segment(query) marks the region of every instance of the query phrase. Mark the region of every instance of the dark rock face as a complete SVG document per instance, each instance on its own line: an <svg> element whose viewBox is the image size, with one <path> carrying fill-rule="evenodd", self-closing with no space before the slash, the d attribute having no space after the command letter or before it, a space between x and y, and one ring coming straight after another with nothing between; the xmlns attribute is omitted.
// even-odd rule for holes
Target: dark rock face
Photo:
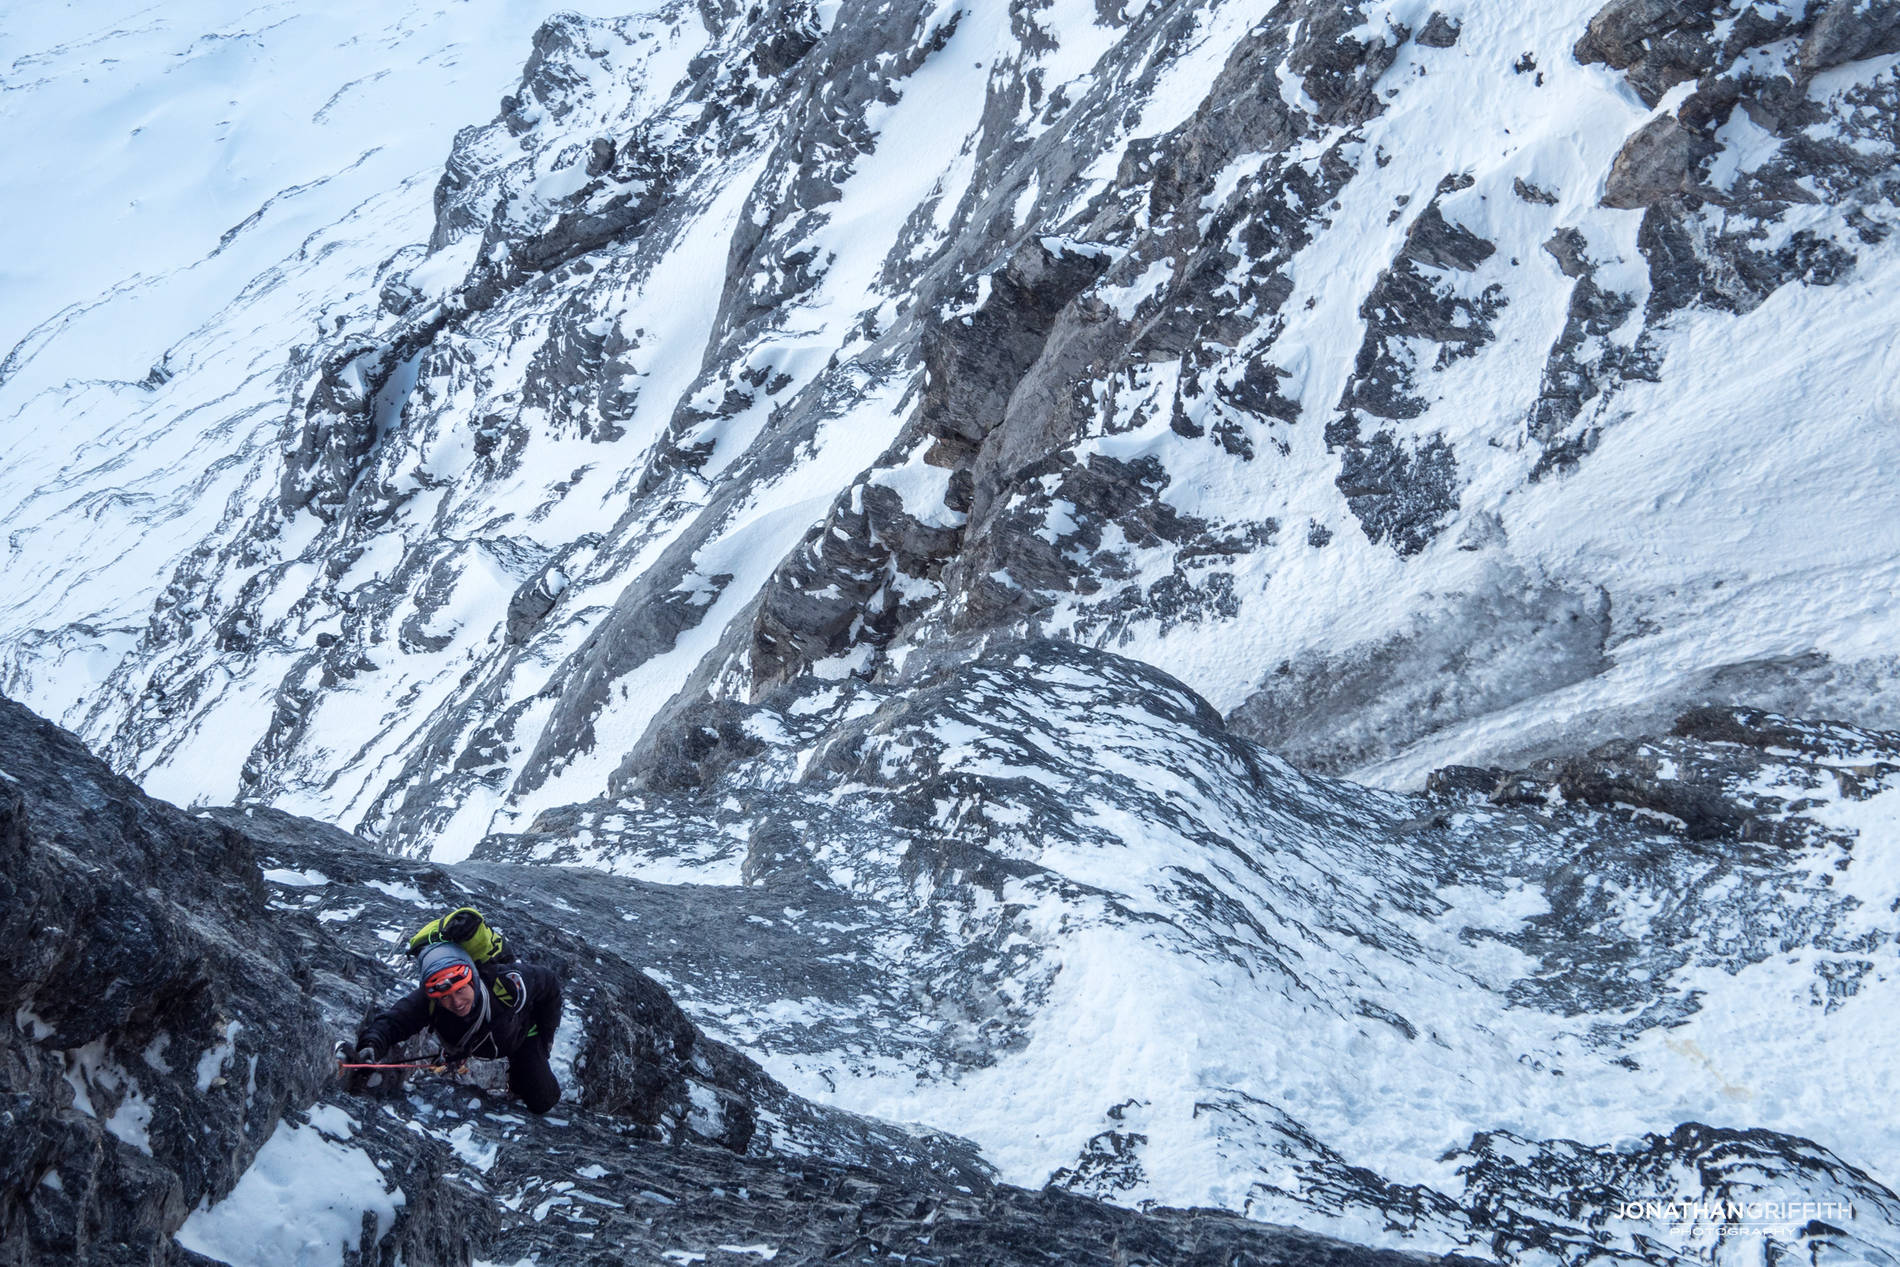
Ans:
<svg viewBox="0 0 1900 1267"><path fill-rule="evenodd" d="M229 1190L279 1122L338 1094L328 1067L329 1043L398 979L357 944L272 894L264 879L276 865L294 887L318 865L339 884L375 882L400 891L414 879L450 901L468 890L381 858L344 834L285 816L194 818L144 796L100 765L69 736L8 701L0 701L0 763L7 797L0 806L9 1015L6 1098L9 1175L0 1219L16 1262L114 1262L159 1253L192 1208ZM784 1091L735 1053L705 1039L652 981L622 966L596 982L569 972L574 1024L591 1029L572 1094L638 1138L700 1140L743 1152L752 1139L755 1108L788 1100ZM573 939L519 919L514 926L544 962L586 965ZM396 901L394 927L416 917ZM944 1154L951 1173L979 1173ZM389 900L367 884L358 891L371 900ZM509 899L492 892L484 899L505 910Z"/></svg>
<svg viewBox="0 0 1900 1267"><path fill-rule="evenodd" d="M1613 810L1667 824L1690 840L1727 840L1788 846L1813 844L1827 833L1801 812L1815 804L1813 794L1863 800L1900 770L1900 752L1887 733L1828 723L1803 723L1750 709L1705 707L1682 714L1669 736L1640 741L1616 741L1579 756L1541 762L1527 770L1499 777L1489 795L1499 803L1561 801ZM1792 752L1817 762L1801 779L1780 777Z"/></svg>
<svg viewBox="0 0 1900 1267"><path fill-rule="evenodd" d="M1599 62L1624 72L1647 104L1653 107L1668 89L1685 80L1697 78L1715 49L1711 38L1717 14L1726 6L1704 0L1612 0L1591 19L1586 33L1572 51L1577 60L1585 65Z"/></svg>
<svg viewBox="0 0 1900 1267"><path fill-rule="evenodd" d="M1608 178L1603 200L1605 205L1622 209L1644 207L1692 192L1695 185L1693 170L1699 159L1706 158L1713 147L1698 144L1698 138L1673 117L1663 115L1631 137L1618 156Z"/></svg>
<svg viewBox="0 0 1900 1267"><path fill-rule="evenodd" d="M1390 432L1382 430L1362 444L1357 428L1345 423L1334 434L1347 451L1337 483L1370 539L1390 542L1403 555L1416 554L1428 544L1447 515L1456 508L1457 467L1453 453L1441 437L1434 437L1414 451L1401 447Z"/></svg>
<svg viewBox="0 0 1900 1267"><path fill-rule="evenodd" d="M1493 338L1493 324L1505 304L1502 286L1463 281L1496 253L1493 244L1446 219L1436 197L1412 223L1396 261L1382 275L1360 311L1368 326L1353 374L1340 403L1341 415L1326 427L1327 444L1344 450L1337 485L1370 540L1389 543L1403 556L1422 551L1458 504L1459 480L1455 456L1441 435L1401 440L1392 426L1423 414L1428 402L1419 395L1421 370L1443 368L1475 353ZM1416 348L1421 339L1439 348L1430 367L1420 364ZM1446 178L1439 196L1469 187L1470 179Z"/></svg>
<svg viewBox="0 0 1900 1267"><path fill-rule="evenodd" d="M120 1262L162 1253L170 1233L203 1195L229 1189L283 1114L309 1102L322 1078L325 1036L310 969L285 952L315 930L274 930L252 843L240 834L148 801L130 783L111 774L65 732L0 699L0 967L8 1017L4 1060L5 1190L0 1196L0 1240L11 1263Z"/></svg>
<svg viewBox="0 0 1900 1267"><path fill-rule="evenodd" d="M1415 37L1419 44L1435 48L1449 48L1456 44L1462 24L1439 12L1434 12Z"/></svg>
<svg viewBox="0 0 1900 1267"><path fill-rule="evenodd" d="M942 594L942 568L957 555L978 494L971 473L1028 370L1043 353L1057 316L1108 264L1103 255L1045 239L1026 241L998 272L984 279L982 301L927 334L923 347L924 385L918 409L889 451L845 493L774 576L758 607L749 660L756 695L859 642L879 646Z"/></svg>
<svg viewBox="0 0 1900 1267"><path fill-rule="evenodd" d="M145 802L131 785L107 775L71 739L8 702L1 734L8 780L5 823L10 1006L18 1010L7 1055L7 1174L3 1236L11 1262L108 1262L165 1260L169 1236L199 1198L230 1188L282 1114L310 1101L322 1077L324 1040L309 967L285 958L273 938L252 844L241 835ZM169 875L168 892L132 882ZM176 869L172 849L187 850L195 865Z"/></svg>
<svg viewBox="0 0 1900 1267"><path fill-rule="evenodd" d="M1534 480L1572 467L1594 447L1600 433L1594 429L1571 433L1569 427L1610 382L1655 381L1657 368L1642 337L1627 347L1612 337L1629 322L1638 305L1631 297L1600 285L1583 235L1573 232L1554 236L1544 247L1566 276L1577 279L1569 300L1563 332L1550 350L1538 398L1527 421L1532 434L1547 447L1531 475Z"/></svg>
<svg viewBox="0 0 1900 1267"><path fill-rule="evenodd" d="M1811 74L1853 61L1900 51L1900 8L1880 0L1856 0L1856 2L1829 4L1818 16L1804 38L1798 57L1800 67Z"/></svg>
<svg viewBox="0 0 1900 1267"><path fill-rule="evenodd" d="M1366 40L1357 33L1366 25L1366 13L1355 3L1306 6L1289 59L1289 67L1301 76L1302 87L1319 106L1318 120L1326 125L1359 123L1381 111L1382 105L1374 91L1381 77L1393 64L1408 32L1398 27Z"/></svg>

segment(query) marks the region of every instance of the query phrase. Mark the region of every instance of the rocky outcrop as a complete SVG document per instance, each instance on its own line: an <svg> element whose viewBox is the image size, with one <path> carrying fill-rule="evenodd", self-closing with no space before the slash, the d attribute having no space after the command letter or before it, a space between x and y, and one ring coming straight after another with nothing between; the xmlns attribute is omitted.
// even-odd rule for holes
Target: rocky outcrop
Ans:
<svg viewBox="0 0 1900 1267"><path fill-rule="evenodd" d="M1669 1216L1623 1216L1620 1202L1667 1202L1683 1174L1707 1175L1706 1195L1755 1202L1792 1190L1862 1212L1772 1234L1800 1254L1836 1240L1856 1253L1886 1252L1898 1208L1866 1135L1815 1099L1795 1116L1766 1117L1811 1082L1853 1087L1866 1010L1890 989L1894 927L1881 886L1887 839L1875 825L1900 783L1893 734L1724 708L1692 711L1670 732L1520 769L1443 769L1425 795L1401 796L1305 775L1231 731L1206 701L1144 665L1049 640L995 644L974 662L919 671L897 690L805 677L717 720L718 729L775 739L749 748L709 737L687 780L636 790L483 842L482 858L594 867L553 887L576 928L625 927L690 1008L717 1012L844 1106L891 1102L893 1068L913 1102L967 1121L988 1156L1033 1157L1038 1179L1124 1203L1175 1200L1182 1155L1250 1177L1226 1199L1255 1218L1326 1228L1370 1218L1410 1229L1396 1243L1514 1260L1537 1247L1654 1262L1694 1261L1687 1231ZM1484 1067L1483 1095L1552 1126L1445 1133L1460 1178L1447 1184L1399 1183L1363 1160L1366 1129L1433 1133L1434 1112L1332 1111L1305 1087L1406 1086L1406 1103L1472 1104L1462 1069ZM1733 1034L1730 1005L1708 1000L1728 980L1780 1019L1752 1033L1796 1034L1802 1057ZM1024 1145L1056 1089L1089 1115L1059 1143ZM1574 1113L1579 1098L1645 1106L1613 1144ZM1172 1038L1201 988L1221 1003L1195 1020L1191 1048ZM1337 1042L1351 1043L1365 1078L1320 1068ZM684 893L641 876L725 880ZM1000 1095L1027 1119L1001 1123L990 1109ZM1077 1064L1067 1052L1121 1053Z"/></svg>
<svg viewBox="0 0 1900 1267"><path fill-rule="evenodd" d="M1888 732L1872 732L1835 723L1797 721L1750 709L1706 707L1683 713L1668 736L1617 741L1576 756L1540 762L1526 770L1480 777L1468 772L1438 771L1435 787L1475 787L1490 779L1488 798L1495 803L1571 803L1616 812L1671 827L1689 840L1723 840L1791 846L1816 844L1830 833L1804 812L1829 799L1866 800L1900 772L1900 751Z"/></svg>
<svg viewBox="0 0 1900 1267"><path fill-rule="evenodd" d="M1694 1L1673 4L1668 0L1613 0L1593 16L1584 35L1572 50L1577 60L1585 65L1599 62L1624 72L1647 104L1654 106L1668 89L1685 80L1696 78L1716 49L1712 31L1723 4Z"/></svg>
<svg viewBox="0 0 1900 1267"><path fill-rule="evenodd" d="M755 696L829 657L847 653L856 645L881 646L944 594L942 569L958 556L978 492L973 473L1025 376L1042 355L1057 317L1108 265L1103 253L1052 239L1031 239L978 286L979 301L929 331L923 342L923 386L915 413L888 451L840 497L825 520L813 528L767 586L757 610L748 667Z"/></svg>
<svg viewBox="0 0 1900 1267"><path fill-rule="evenodd" d="M869 1261L910 1248L950 1261L1078 1261L1111 1245L1154 1262L1303 1261L1374 1265L1425 1262L1208 1211L1131 1212L1070 1195L997 1186L962 1141L867 1120L800 1101L739 1053L706 1037L650 978L628 966L602 937L581 938L541 918L568 902L539 886L560 873L490 865L461 873L389 858L337 829L272 811L223 811L194 817L143 796L54 726L0 700L0 837L8 1014L0 1102L8 1140L0 1213L7 1263L216 1262L269 1252L274 1237L351 1259L444 1264L545 1254L584 1264L745 1244L789 1262ZM403 982L400 955L370 955L442 905L468 902L498 914L518 955L560 968L569 1000L555 1059L572 1082L554 1115L530 1121L492 1092L425 1076L347 1094L329 1066L330 1039ZM275 1184L267 1224L239 1233L220 1210L245 1220L252 1183ZM584 885L568 890L621 923L615 903ZM327 1176L314 1190L279 1173L286 1163ZM337 1208L350 1230L324 1246Z"/></svg>
<svg viewBox="0 0 1900 1267"><path fill-rule="evenodd" d="M1607 177L1603 203L1618 208L1645 208L1644 249L1651 273L1651 316L1695 304L1747 310L1790 280L1827 285L1846 275L1854 263L1852 248L1824 236L1771 230L1794 205L1835 205L1852 222L1869 200L1884 200L1891 191L1886 162L1874 154L1890 138L1866 131L1868 118L1856 108L1843 112L1809 96L1813 76L1826 67L1900 47L1900 20L1891 4L1836 3L1820 7L1753 9L1735 17L1719 42L1714 27L1723 6L1619 1L1600 10L1575 54L1617 67L1651 106L1676 84L1693 81L1695 88L1673 114L1662 114L1629 137ZM1752 132L1758 136L1751 153L1716 162ZM1765 58L1768 49L1794 50Z"/></svg>
<svg viewBox="0 0 1900 1267"><path fill-rule="evenodd" d="M252 844L241 834L153 803L94 759L72 737L8 700L0 700L0 968L7 1016L4 1041L5 1186L0 1195L0 1240L11 1263L121 1262L164 1254L168 1238L200 1199L232 1187L284 1114L309 1104L324 1076L325 1029L311 970L296 953L316 929L275 930Z"/></svg>
<svg viewBox="0 0 1900 1267"><path fill-rule="evenodd" d="M1493 244L1446 219L1437 197L1413 221L1397 258L1361 306L1368 331L1340 406L1342 414L1327 426L1327 443L1344 449L1337 485L1371 541L1389 543L1404 556L1422 551L1457 506L1458 475L1455 455L1441 434L1401 441L1391 426L1417 417L1426 410L1415 375L1420 366L1416 345L1425 340L1437 348L1431 368L1438 369L1475 354L1494 337L1493 324L1505 303L1502 285L1461 282L1495 253ZM1439 187L1439 196L1471 186L1469 178L1448 177ZM1381 428L1369 437L1363 434L1370 425Z"/></svg>

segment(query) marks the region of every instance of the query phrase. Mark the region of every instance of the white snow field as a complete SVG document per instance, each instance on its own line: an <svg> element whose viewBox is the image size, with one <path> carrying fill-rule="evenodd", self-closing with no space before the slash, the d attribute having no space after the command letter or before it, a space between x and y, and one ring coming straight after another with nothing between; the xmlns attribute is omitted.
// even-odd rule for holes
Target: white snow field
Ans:
<svg viewBox="0 0 1900 1267"><path fill-rule="evenodd" d="M485 120L517 82L535 27L553 12L622 13L628 6L608 1L439 0L416 3L90 0L83 4L16 4L0 9L0 128L9 141L0 205L9 240L0 268L0 518L7 528L8 640L4 689L47 715L73 720L131 645L176 562L210 531L235 489L269 463L294 384L285 351L318 335L328 309L396 248L428 236L432 191L457 129ZM180 378L162 394L137 387L158 366Z"/></svg>
<svg viewBox="0 0 1900 1267"><path fill-rule="evenodd" d="M280 1122L232 1191L216 1203L205 1202L192 1212L175 1236L179 1244L196 1253L234 1264L284 1264L288 1267L322 1267L343 1261L361 1243L365 1215L373 1216L378 1240L389 1228L407 1196L387 1181L366 1151L347 1142L357 1126L341 1109L321 1104L312 1112L309 1126Z"/></svg>

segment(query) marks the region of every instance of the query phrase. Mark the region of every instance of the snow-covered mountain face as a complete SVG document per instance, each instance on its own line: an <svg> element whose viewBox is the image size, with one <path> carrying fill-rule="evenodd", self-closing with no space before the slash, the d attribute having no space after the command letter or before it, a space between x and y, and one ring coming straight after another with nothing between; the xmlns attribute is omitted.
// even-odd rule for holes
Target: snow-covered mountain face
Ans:
<svg viewBox="0 0 1900 1267"><path fill-rule="evenodd" d="M8 1030L0 1106L13 1146L0 1181L0 1223L30 1263L177 1243L218 1260L250 1261L259 1220L309 1261L602 1261L749 1244L793 1262L870 1261L902 1249L946 1262L1098 1261L1105 1241L1138 1262L1391 1262L1328 1240L1510 1263L1889 1262L1900 1252L1900 1198L1876 1176L1893 1173L1884 1019L1896 1004L1893 838L1900 736L1716 708L1686 714L1672 735L1514 773L1453 767L1415 798L1303 774L1225 729L1209 705L1151 667L1068 644L1024 641L892 696L820 744L800 771L748 768L751 804L621 798L452 868L389 856L324 825L262 808L186 814L143 797L56 729L0 701L0 849L5 849ZM544 1123L434 1080L362 1097L323 1076L327 1043L403 984L402 937L433 913L470 901L505 916L518 949L563 971L569 1003L555 1051L568 1102ZM738 856L717 857L722 825L749 837ZM891 1121L953 1122L968 1142ZM1078 1198L1142 1205L1151 1219Z"/></svg>
<svg viewBox="0 0 1900 1267"><path fill-rule="evenodd" d="M24 343L9 366L7 690L70 721L160 793L283 804L440 857L651 770L669 724L712 700L760 700L801 674L895 682L997 635L1033 631L1115 649L1178 674L1248 732L1302 765L1412 787L1437 763L1522 756L1662 725L1685 703L1737 701L1891 721L1893 314L1895 18L1887 5L1534 5L1534 11L1250 2L1220 4L674 7L616 20L550 20L501 116L459 135L430 207L412 186L370 200L262 273L215 317L118 381L49 381L60 330Z"/></svg>
<svg viewBox="0 0 1900 1267"><path fill-rule="evenodd" d="M619 899L650 968L687 1007L804 1094L887 1118L940 1123L974 1140L1012 1183L1054 1183L1121 1201L1216 1205L1362 1242L1521 1261L1577 1261L1589 1251L1641 1261L1759 1261L1762 1228L1717 1238L1714 1224L1620 1217L1623 1202L1761 1202L1784 1192L1857 1210L1854 1221L1768 1233L1776 1251L1874 1260L1900 1251L1900 1201L1884 1183L1900 1163L1885 1115L1867 1115L1890 1077L1882 1022L1900 986L1894 823L1900 819L1900 737L1727 710L1690 712L1671 734L1517 772L1452 767L1426 796L1399 796L1301 772L1227 730L1207 702L1139 663L1058 643L1029 641L888 693L847 723L780 737L808 754L790 770L764 745L726 771L722 804L655 794L617 798L552 817L539 832L485 841L482 857L585 866L663 882ZM694 910L724 930L712 939L679 931Z"/></svg>
<svg viewBox="0 0 1900 1267"><path fill-rule="evenodd" d="M1899 1256L1882 1034L1896 971L1895 516L1900 9L1890 3L1339 4L917 5L895 0L551 19L497 119L460 132L436 183L392 185L300 236L191 332L76 378L67 323L42 328L3 368L4 687L71 725L157 794L311 814L418 857L585 865L620 877L548 872L565 918L654 971L696 1018L811 1100L962 1134L1008 1179L1135 1201L1214 1205L1372 1243L1569 1262L1582 1253L1725 1261L1764 1242L1666 1218L1618 1218L1615 1198L1850 1202L1856 1217L1769 1234L1797 1255ZM125 297L85 314L96 347ZM1860 722L1800 724L1734 704Z"/></svg>

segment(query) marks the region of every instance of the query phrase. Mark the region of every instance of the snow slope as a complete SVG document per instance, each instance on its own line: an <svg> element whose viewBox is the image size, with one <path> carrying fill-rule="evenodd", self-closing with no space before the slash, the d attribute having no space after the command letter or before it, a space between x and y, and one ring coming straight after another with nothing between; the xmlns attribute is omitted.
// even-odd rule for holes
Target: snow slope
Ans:
<svg viewBox="0 0 1900 1267"><path fill-rule="evenodd" d="M142 378L177 338L215 316L245 284L366 198L437 176L455 131L486 112L515 83L529 35L557 6L486 1L395 6L348 2L323 6L210 0L162 6L131 0L12 7L0 19L9 56L0 108L11 142L12 168L0 200L13 239L2 281L9 299L0 316L0 344L11 351L6 377L34 369L41 387L72 378ZM626 6L584 3L558 6L558 11L613 15Z"/></svg>
<svg viewBox="0 0 1900 1267"><path fill-rule="evenodd" d="M149 278L23 342L0 402L22 443L7 453L6 688L78 726L154 788L184 800L259 799L444 855L637 775L698 700L753 697L804 671L897 679L978 637L1036 629L1115 649L1180 674L1249 732L1301 764L1404 788L1447 760L1517 759L1662 724L1683 705L1726 700L1891 721L1892 418L1891 53L1843 39L1820 10L1758 5L1606 57L1618 30L1583 3L1503 11L1230 2L1128 11L781 7L732 16L690 9L548 25L498 119L461 136L433 198L426 179L455 116L479 115L517 11L420 10L379 38L366 76L351 16L235 18L186 49L162 116L187 137L222 92L259 165L189 150L230 185L224 250L180 209L154 211ZM49 28L11 109L108 134L70 95L110 55L125 117L150 104L187 25L131 18L100 43ZM272 61L289 42L324 51L285 79ZM1632 137L1670 136L1655 177Z"/></svg>
<svg viewBox="0 0 1900 1267"><path fill-rule="evenodd" d="M1765 1251L1879 1262L1896 1247L1896 1136L1876 1105L1889 1077L1883 1017L1900 982L1893 736L1718 715L1679 735L1592 755L1487 798L1481 786L1410 798L1304 774L1226 731L1205 701L1137 662L1040 641L1013 645L888 697L853 723L776 722L802 757L794 774L735 764L717 815L746 841L742 887L693 850L721 825L683 822L668 797L627 797L532 833L486 841L482 857L588 866L645 881L516 879L576 897L571 919L627 942L710 1030L752 1053L799 1093L889 1120L928 1122L972 1138L1009 1183L1061 1186L1123 1202L1222 1207L1367 1244L1512 1261L1755 1261ZM1857 1210L1839 1236L1770 1216L1771 1232L1620 1210L1682 1196L1697 1201L1831 1201ZM833 686L807 697L807 717L821 716Z"/></svg>
<svg viewBox="0 0 1900 1267"><path fill-rule="evenodd" d="M294 374L285 352L320 336L344 280L428 231L430 194L456 131L484 114L515 84L532 31L557 6L484 0L432 4L126 3L12 6L0 16L0 40L12 57L0 78L0 119L9 137L10 169L0 199L12 246L0 268L0 410L8 440L0 466L13 625L36 668L30 681L8 670L8 690L56 714L73 712L134 643L170 570L213 527L246 470L268 461ZM609 14L625 5L581 3L558 10Z"/></svg>

